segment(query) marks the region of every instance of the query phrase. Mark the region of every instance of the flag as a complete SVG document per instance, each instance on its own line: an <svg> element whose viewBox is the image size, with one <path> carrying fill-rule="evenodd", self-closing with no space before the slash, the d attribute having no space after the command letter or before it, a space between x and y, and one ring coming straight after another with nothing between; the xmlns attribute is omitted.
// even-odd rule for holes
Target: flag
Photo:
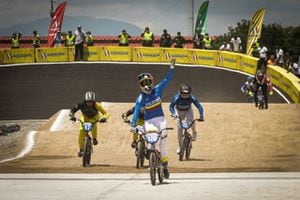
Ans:
<svg viewBox="0 0 300 200"><path fill-rule="evenodd" d="M54 44L55 38L56 36L58 31L61 31L62 22L63 22L64 13L67 2L64 2L60 4L55 11L50 23L48 35L48 47L52 47Z"/></svg>
<svg viewBox="0 0 300 200"><path fill-rule="evenodd" d="M196 21L195 28L195 33L197 28L200 28L200 33L203 34L205 33L206 29L206 17L208 9L209 1L205 1L204 4L203 2L199 9L198 14Z"/></svg>
<svg viewBox="0 0 300 200"><path fill-rule="evenodd" d="M247 43L246 53L247 55L251 55L253 47L252 49L252 47L254 43L256 43L259 38L260 38L265 12L266 11L265 8L260 8L262 9L258 9L253 16L250 22L250 24L248 32Z"/></svg>

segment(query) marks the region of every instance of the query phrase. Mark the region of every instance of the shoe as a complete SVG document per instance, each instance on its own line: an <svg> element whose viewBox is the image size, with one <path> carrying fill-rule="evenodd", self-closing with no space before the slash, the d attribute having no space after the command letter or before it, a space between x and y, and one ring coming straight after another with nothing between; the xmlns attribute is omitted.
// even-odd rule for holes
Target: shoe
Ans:
<svg viewBox="0 0 300 200"><path fill-rule="evenodd" d="M83 155L83 149L80 149L79 153L78 151L78 157L82 157Z"/></svg>
<svg viewBox="0 0 300 200"><path fill-rule="evenodd" d="M136 147L136 141L134 141L131 143L131 146L134 150Z"/></svg>
<svg viewBox="0 0 300 200"><path fill-rule="evenodd" d="M167 168L163 168L163 174L164 178L169 179L170 174Z"/></svg>
<svg viewBox="0 0 300 200"><path fill-rule="evenodd" d="M197 135L197 133L195 132L193 132L192 137L192 141L196 141Z"/></svg>
<svg viewBox="0 0 300 200"><path fill-rule="evenodd" d="M180 147L178 147L176 153L179 154L180 154Z"/></svg>
<svg viewBox="0 0 300 200"><path fill-rule="evenodd" d="M98 143L97 139L95 138L93 138L93 145L97 145Z"/></svg>

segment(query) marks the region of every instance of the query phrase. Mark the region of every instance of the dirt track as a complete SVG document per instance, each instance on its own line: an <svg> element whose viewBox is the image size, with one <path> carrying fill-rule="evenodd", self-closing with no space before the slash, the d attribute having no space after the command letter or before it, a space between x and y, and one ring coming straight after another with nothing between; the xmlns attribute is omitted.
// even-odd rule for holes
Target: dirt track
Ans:
<svg viewBox="0 0 300 200"><path fill-rule="evenodd" d="M271 104L269 110L259 110L254 108L253 104L215 103L204 103L205 117L205 123L197 123L199 135L198 140L194 142L190 161L179 162L176 152L177 142L175 130L169 132L169 163L171 172L190 172L259 171L300 171L300 105L276 104ZM131 137L128 126L121 121L121 112L130 108L133 104L123 103L105 104L111 115L108 123L99 126L98 132L100 143L94 149L91 168L80 167L81 161L76 155L78 149L77 144L78 124L71 124L66 116L57 131L49 131L52 124L56 119L58 113L50 119L48 123L39 128L35 139L36 143L31 153L21 159L0 164L0 173L40 173L45 172L58 173L62 172L71 173L99 173L110 172L114 173L133 172L144 172L148 169L135 169L135 158L130 147ZM167 117L169 127L175 127L175 123L171 118ZM168 104L164 104L164 110L169 117Z"/></svg>

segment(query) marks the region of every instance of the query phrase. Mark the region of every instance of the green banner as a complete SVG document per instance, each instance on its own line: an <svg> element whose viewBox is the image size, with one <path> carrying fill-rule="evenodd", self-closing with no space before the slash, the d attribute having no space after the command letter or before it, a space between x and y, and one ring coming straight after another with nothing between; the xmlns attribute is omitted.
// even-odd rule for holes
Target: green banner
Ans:
<svg viewBox="0 0 300 200"><path fill-rule="evenodd" d="M196 21L195 28L195 33L197 28L200 28L200 33L203 34L205 33L206 29L206 17L208 9L209 1L205 1L204 4L203 2L199 9L198 14Z"/></svg>

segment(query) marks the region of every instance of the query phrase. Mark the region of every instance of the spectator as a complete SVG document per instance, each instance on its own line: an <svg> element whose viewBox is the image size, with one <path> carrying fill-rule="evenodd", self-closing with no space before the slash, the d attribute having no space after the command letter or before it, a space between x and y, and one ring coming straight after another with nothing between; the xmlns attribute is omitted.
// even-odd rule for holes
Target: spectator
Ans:
<svg viewBox="0 0 300 200"><path fill-rule="evenodd" d="M185 40L183 36L181 36L181 32L177 32L177 36L173 39L174 47L177 48L183 48L185 44Z"/></svg>
<svg viewBox="0 0 300 200"><path fill-rule="evenodd" d="M193 43L194 41L193 48L196 49L202 49L204 48L203 41L204 37L203 36L200 32L200 28L198 27L197 26L196 31L193 37Z"/></svg>
<svg viewBox="0 0 300 200"><path fill-rule="evenodd" d="M262 47L260 47L257 49L259 54L259 59L257 69L262 71L264 73L266 72L267 60L267 55L268 49L264 46L262 44Z"/></svg>
<svg viewBox="0 0 300 200"><path fill-rule="evenodd" d="M39 35L36 29L35 31L34 29L33 34L34 38L33 39L33 47L35 48L39 48L40 46L40 44L41 40Z"/></svg>
<svg viewBox="0 0 300 200"><path fill-rule="evenodd" d="M85 39L87 46L94 46L94 42L93 37L91 33L91 31L87 31L86 34L86 38Z"/></svg>
<svg viewBox="0 0 300 200"><path fill-rule="evenodd" d="M127 33L125 29L123 29L121 34L117 37L119 37L119 46L129 46L129 42L128 39L132 37Z"/></svg>
<svg viewBox="0 0 300 200"><path fill-rule="evenodd" d="M60 31L58 31L56 35L54 43L54 47L61 47L62 43L62 36Z"/></svg>
<svg viewBox="0 0 300 200"><path fill-rule="evenodd" d="M79 60L83 60L83 50L85 38L85 34L80 25L79 24L76 31L74 31L75 43L75 61Z"/></svg>
<svg viewBox="0 0 300 200"><path fill-rule="evenodd" d="M260 48L260 44L258 42L254 42L256 43L253 43L252 48L252 56L258 58L259 58L259 55L258 48Z"/></svg>
<svg viewBox="0 0 300 200"><path fill-rule="evenodd" d="M203 40L204 44L204 49L206 49L211 50L212 48L212 43L211 38L210 38L208 33L205 33L205 36Z"/></svg>
<svg viewBox="0 0 300 200"><path fill-rule="evenodd" d="M233 52L238 52L236 53L241 52L241 41L240 37L239 37L235 34L233 38L231 38L231 42L229 43L232 43L233 47Z"/></svg>
<svg viewBox="0 0 300 200"><path fill-rule="evenodd" d="M163 33L160 38L160 47L166 47L168 48L172 46L172 40L171 36L167 31L167 29L165 29L164 28Z"/></svg>
<svg viewBox="0 0 300 200"><path fill-rule="evenodd" d="M149 27L145 27L145 29L143 33L142 32L141 37L143 37L142 44L142 46L147 47L152 47L153 45L154 38L154 34L151 32L150 31Z"/></svg>
<svg viewBox="0 0 300 200"><path fill-rule="evenodd" d="M20 48L20 41L21 33L19 32L18 34L17 31L13 33L11 40L11 48Z"/></svg>
<svg viewBox="0 0 300 200"><path fill-rule="evenodd" d="M225 41L224 41L220 48L219 49L219 50L224 51L231 51L231 47L230 44Z"/></svg>
<svg viewBox="0 0 300 200"><path fill-rule="evenodd" d="M290 53L288 52L287 52L284 57L284 66L283 67L287 70L288 70L291 63Z"/></svg>
<svg viewBox="0 0 300 200"><path fill-rule="evenodd" d="M276 64L279 66L283 67L284 61L284 56L283 58L284 53L282 49L280 48L278 49L276 49Z"/></svg>
<svg viewBox="0 0 300 200"><path fill-rule="evenodd" d="M275 65L276 64L276 60L274 55L271 55L267 62L268 65Z"/></svg>
<svg viewBox="0 0 300 200"><path fill-rule="evenodd" d="M72 31L68 31L68 35L66 37L65 42L65 46L68 47L74 46L74 41L75 37L72 33Z"/></svg>

